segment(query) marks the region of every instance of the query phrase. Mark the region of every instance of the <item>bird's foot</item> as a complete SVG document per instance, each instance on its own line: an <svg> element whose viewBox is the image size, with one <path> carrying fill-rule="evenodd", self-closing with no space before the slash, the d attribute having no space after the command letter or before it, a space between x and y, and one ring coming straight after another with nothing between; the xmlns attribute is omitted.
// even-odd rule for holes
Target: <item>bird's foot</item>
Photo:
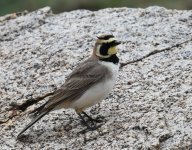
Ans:
<svg viewBox="0 0 192 150"><path fill-rule="evenodd" d="M78 114L81 119L82 124L86 126L87 128L80 133L84 133L89 131L93 131L101 127L102 125L103 124L96 125L96 123L99 123L103 121L103 120L100 119L100 117L95 119L94 119L89 116L84 112L81 112L85 115L84 116L88 119L87 122L81 114Z"/></svg>
<svg viewBox="0 0 192 150"><path fill-rule="evenodd" d="M106 121L104 117L102 116L97 116L94 120L93 118L94 121L99 123L104 122Z"/></svg>
<svg viewBox="0 0 192 150"><path fill-rule="evenodd" d="M92 122L100 123L104 121L104 117L102 116L98 116L97 118L93 118L89 116L89 115L84 112L82 112L84 115L85 116Z"/></svg>
<svg viewBox="0 0 192 150"><path fill-rule="evenodd" d="M85 134L86 132L93 131L101 127L102 125L101 123L100 125L96 125L92 126L88 125L89 126L86 125L87 128L86 128L79 132L81 134ZM84 123L84 125L85 125L85 124Z"/></svg>

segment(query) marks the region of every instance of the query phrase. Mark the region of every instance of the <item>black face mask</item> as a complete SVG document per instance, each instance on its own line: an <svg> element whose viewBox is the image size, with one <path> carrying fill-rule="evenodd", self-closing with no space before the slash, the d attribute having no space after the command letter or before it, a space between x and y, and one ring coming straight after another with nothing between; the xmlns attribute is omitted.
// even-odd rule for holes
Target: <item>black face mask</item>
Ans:
<svg viewBox="0 0 192 150"><path fill-rule="evenodd" d="M115 64L118 64L119 63L119 59L116 55L116 54L112 55L110 57L106 58L100 58L101 61L112 62Z"/></svg>
<svg viewBox="0 0 192 150"><path fill-rule="evenodd" d="M104 56L108 55L108 50L111 46L112 47L116 46L122 43L120 42L115 40L109 43L103 43L100 48L100 54Z"/></svg>

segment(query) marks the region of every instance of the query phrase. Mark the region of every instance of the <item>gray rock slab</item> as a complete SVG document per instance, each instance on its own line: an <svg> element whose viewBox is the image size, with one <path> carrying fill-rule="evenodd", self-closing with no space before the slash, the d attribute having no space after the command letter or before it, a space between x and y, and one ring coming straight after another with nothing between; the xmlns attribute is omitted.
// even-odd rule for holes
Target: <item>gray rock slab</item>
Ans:
<svg viewBox="0 0 192 150"><path fill-rule="evenodd" d="M113 149L188 149L192 148L192 11L167 10L161 7L153 6L145 9L121 8L109 8L97 11L79 10L57 14L52 14L51 9L47 7L41 9L33 12L16 13L0 17L0 131L0 149L4 150L11 149ZM73 69L75 65L84 60L90 54L97 36L106 33L114 34L117 39L121 40L122 44L119 48L119 56L122 63L130 62L121 69L117 83L112 93L104 100L99 104L88 109L87 112L94 117L99 115L104 116L106 121L101 128L92 132L80 133L85 128L81 124L79 119L73 110L61 110L52 112L47 115L25 133L25 139L21 141L16 140L16 136L30 120L28 113L40 104L46 101L46 99L36 104L29 106L25 111L9 110L10 104L14 102L21 104L30 99L45 95L45 94L53 91L64 83L66 77Z"/></svg>

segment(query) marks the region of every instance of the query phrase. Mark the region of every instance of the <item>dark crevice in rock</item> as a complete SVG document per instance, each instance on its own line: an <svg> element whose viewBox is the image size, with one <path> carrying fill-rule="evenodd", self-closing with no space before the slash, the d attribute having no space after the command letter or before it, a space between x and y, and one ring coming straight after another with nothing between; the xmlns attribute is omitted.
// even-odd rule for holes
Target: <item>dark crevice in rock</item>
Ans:
<svg viewBox="0 0 192 150"><path fill-rule="evenodd" d="M51 92L44 95L45 96L40 96L36 98L30 99L29 99L23 103L19 105L20 104L15 103L11 103L10 105L12 110L19 110L24 111L30 106L37 103L45 98L54 94L54 92Z"/></svg>
<svg viewBox="0 0 192 150"><path fill-rule="evenodd" d="M178 48L178 47L182 46L182 45L192 41L192 38L190 39L180 43L178 43L169 47L159 50L155 50L142 57L138 59L123 63L120 64L120 68L122 68L127 65L130 64L131 64L141 61L146 58L152 56L150 55L155 55L155 54L170 50L174 48Z"/></svg>
<svg viewBox="0 0 192 150"><path fill-rule="evenodd" d="M36 98L30 99L29 99L23 103L22 104L12 103L10 104L10 108L9 108L6 110L2 112L0 112L0 114L11 112L11 115L5 119L4 120L0 120L0 124L3 124L7 122L16 116L18 116L18 113L16 112L20 111L24 112L28 107L33 105L34 104L35 104L49 96L53 95L54 93L55 92L51 92L44 95L45 96L40 96Z"/></svg>

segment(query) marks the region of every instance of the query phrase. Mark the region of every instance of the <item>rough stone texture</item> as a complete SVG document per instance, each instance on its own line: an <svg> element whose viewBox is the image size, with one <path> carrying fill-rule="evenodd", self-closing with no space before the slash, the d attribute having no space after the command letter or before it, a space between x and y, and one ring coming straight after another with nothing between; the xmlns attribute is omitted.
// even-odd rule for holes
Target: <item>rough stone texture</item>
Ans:
<svg viewBox="0 0 192 150"><path fill-rule="evenodd" d="M94 12L86 10L80 10L53 15L50 9L51 8L47 7L30 13L17 13L0 17L0 105L1 109L0 114L0 149L4 150L13 149L123 149L192 149L192 11L186 11L170 10L160 7L151 7L144 9L121 8L115 9L110 8ZM85 128L80 124L80 120L73 110L61 110L52 112L46 116L26 132L26 138L20 141L15 140L16 136L26 124L30 122L30 118L27 114L39 104L35 104L29 107L24 111L10 110L9 105L13 102L21 104L29 99L44 95L52 91L63 84L66 76L70 73L74 66L85 59L90 53L97 35L104 33L111 33L124 43L119 48L119 56L122 62L130 62L121 69L119 78L113 92L101 103L87 110L90 113L95 117L99 115L104 116L106 120L103 126L97 130L92 132L80 133ZM46 99L38 103L45 103Z"/></svg>

